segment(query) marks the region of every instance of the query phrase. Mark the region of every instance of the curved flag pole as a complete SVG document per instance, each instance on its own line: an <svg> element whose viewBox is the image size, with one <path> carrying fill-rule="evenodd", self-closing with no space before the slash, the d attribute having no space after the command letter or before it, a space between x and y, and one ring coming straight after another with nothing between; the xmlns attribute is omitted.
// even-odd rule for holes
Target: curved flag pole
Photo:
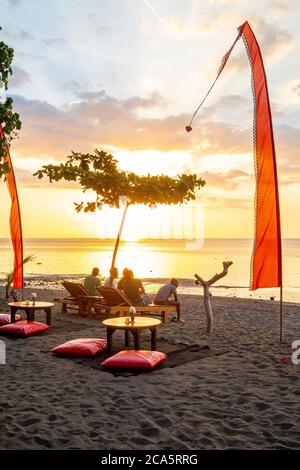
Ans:
<svg viewBox="0 0 300 470"><path fill-rule="evenodd" d="M23 297L23 288L24 284L23 279L23 244L22 229L20 208L15 176L9 149L2 127L0 123L0 140L5 142L5 147L6 156L4 161L8 163L10 171L6 176L9 193L11 198L10 227L11 236L14 252L14 277L13 288L22 288L22 299Z"/></svg>
<svg viewBox="0 0 300 470"><path fill-rule="evenodd" d="M280 287L280 341L283 341L283 320L282 303L283 299L282 284L282 253L279 196L275 148L270 104L265 70L260 49L254 34L249 24L246 22L238 28L238 34L232 46L224 56L216 78L195 112L189 124L186 128L187 132L192 131L192 122L222 72L237 41L242 37L250 63L252 75L252 87L254 107L253 141L256 183L255 206L255 231L251 265L251 271L250 290L255 290L259 288Z"/></svg>

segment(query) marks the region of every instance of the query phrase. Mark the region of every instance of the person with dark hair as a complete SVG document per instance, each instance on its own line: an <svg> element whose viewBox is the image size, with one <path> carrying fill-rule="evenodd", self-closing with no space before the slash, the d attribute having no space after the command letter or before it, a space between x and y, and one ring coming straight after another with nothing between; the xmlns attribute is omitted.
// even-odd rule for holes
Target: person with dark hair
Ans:
<svg viewBox="0 0 300 470"><path fill-rule="evenodd" d="M173 278L172 278L170 282L162 286L158 291L156 295L154 300L154 304L159 305L176 305L177 313L177 320L180 321L181 310L181 306L179 300L178 302L177 288L179 284L177 279Z"/></svg>
<svg viewBox="0 0 300 470"><path fill-rule="evenodd" d="M101 285L101 281L99 277L99 273L100 271L98 267L93 267L91 275L86 276L85 280L84 281L84 285L85 289L89 292L91 296L98 296L99 294L97 290Z"/></svg>
<svg viewBox="0 0 300 470"><path fill-rule="evenodd" d="M117 284L115 279L119 278L118 277L118 269L115 267L114 267L110 269L110 275L106 280L104 286L106 287L110 287L116 289L117 289Z"/></svg>
<svg viewBox="0 0 300 470"><path fill-rule="evenodd" d="M139 305L144 306L149 305L150 301L150 297L146 295L144 287L140 279L134 278L134 274L132 270L127 269L124 276L124 280L123 289L125 293L134 305Z"/></svg>
<svg viewBox="0 0 300 470"><path fill-rule="evenodd" d="M124 290L124 286L125 278L127 271L129 271L129 269L128 268L124 268L122 272L122 277L119 281L117 287L118 289L123 290Z"/></svg>

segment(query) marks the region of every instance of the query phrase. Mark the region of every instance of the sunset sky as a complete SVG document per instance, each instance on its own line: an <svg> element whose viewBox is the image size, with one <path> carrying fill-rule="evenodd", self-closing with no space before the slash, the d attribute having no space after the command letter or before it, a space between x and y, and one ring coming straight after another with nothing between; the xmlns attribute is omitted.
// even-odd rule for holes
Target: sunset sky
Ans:
<svg viewBox="0 0 300 470"><path fill-rule="evenodd" d="M14 74L9 83L9 95L14 96L15 110L20 113L23 124L19 139L13 142L11 149L19 189L25 237L115 237L120 212L109 208L94 214L77 214L72 203L81 200L81 192L70 184L52 184L32 177L32 173L45 164L63 160L73 151L92 152L95 147L109 150L119 161L120 167L143 174L152 173L175 175L183 171L197 172L208 183L198 194L197 202L185 209L131 209L125 233L126 238L201 236L203 223L205 237L253 237L253 201L254 185L252 147L252 102L249 64L242 41L238 43L220 79L194 124L192 134L185 133L185 126L214 78L222 57L235 39L238 26L248 19L261 46L267 74L272 108L279 174L283 237L300 237L299 201L300 197L300 164L298 154L300 146L299 110L300 96L300 35L299 30L300 2L296 0L148 0L1 0L0 39L15 49ZM0 237L9 237L8 219L9 201L6 185L2 182L0 187L1 213Z"/></svg>

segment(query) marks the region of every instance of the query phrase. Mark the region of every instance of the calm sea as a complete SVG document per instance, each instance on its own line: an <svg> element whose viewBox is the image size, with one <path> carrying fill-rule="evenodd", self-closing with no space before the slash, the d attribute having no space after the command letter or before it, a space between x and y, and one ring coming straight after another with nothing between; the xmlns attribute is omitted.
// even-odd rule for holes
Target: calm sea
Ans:
<svg viewBox="0 0 300 470"><path fill-rule="evenodd" d="M251 239L206 239L203 246L181 240L147 240L123 243L120 247L116 263L120 272L125 266L133 269L137 277L146 278L149 286L152 278L165 278L176 277L181 279L181 290L192 293L199 292L199 287L194 286L193 277L196 272L205 279L220 271L224 260L232 260L233 264L227 276L218 282L217 286L212 289L214 295L265 298L272 296L279 298L278 289L263 289L253 292L249 292L249 273L252 244ZM81 277L90 272L93 266L99 266L103 276L108 274L113 248L113 241L97 239L24 239L24 256L35 253L36 259L25 266L25 275L30 279L42 280L53 283L59 283L63 275L76 279ZM284 296L285 300L300 302L300 239L288 239L283 241L283 264ZM10 239L0 239L0 278L4 277L6 272L11 269L13 262L13 255Z"/></svg>

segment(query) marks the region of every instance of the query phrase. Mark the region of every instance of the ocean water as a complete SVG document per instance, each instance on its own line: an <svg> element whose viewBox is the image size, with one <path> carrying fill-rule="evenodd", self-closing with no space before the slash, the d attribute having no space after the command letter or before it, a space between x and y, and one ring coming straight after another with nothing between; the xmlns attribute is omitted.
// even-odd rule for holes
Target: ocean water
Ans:
<svg viewBox="0 0 300 470"><path fill-rule="evenodd" d="M212 290L213 295L219 295L270 299L270 295L279 300L279 289L260 289L254 292L249 292L250 262L252 247L252 239L208 239L203 241L203 246L183 240L144 240L133 242L123 242L119 249L116 264L121 272L124 267L132 268L136 276L145 279L148 286L152 285L154 279L176 277L180 279L180 290L189 293L199 293L201 288L194 285L194 274L197 273L205 279L222 270L222 261L229 260L234 262L227 276L220 280ZM102 276L106 276L109 270L114 244L113 240L89 239L24 239L24 255L35 254L35 260L25 265L25 275L27 279L59 283L67 274L68 278L80 279L96 265L100 268ZM283 243L283 270L284 300L295 302L300 302L300 239L285 239ZM10 239L0 239L0 278L4 278L5 274L13 267L13 254Z"/></svg>

